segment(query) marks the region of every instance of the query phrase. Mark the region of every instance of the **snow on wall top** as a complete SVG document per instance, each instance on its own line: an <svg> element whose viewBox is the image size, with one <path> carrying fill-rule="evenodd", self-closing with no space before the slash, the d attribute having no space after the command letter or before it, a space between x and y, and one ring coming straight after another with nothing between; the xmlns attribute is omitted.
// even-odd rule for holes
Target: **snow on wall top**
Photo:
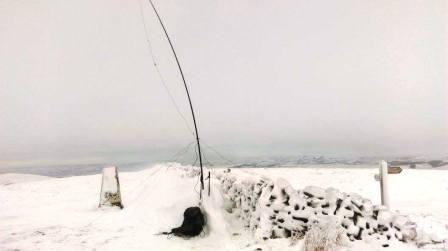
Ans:
<svg viewBox="0 0 448 251"><path fill-rule="evenodd" d="M236 176L228 171L217 176L220 180L223 192L227 198L233 202L233 212L242 220L247 228L253 231L256 237L261 239L289 237L294 236L304 236L308 230L329 221L333 221L344 234L345 242L366 239L376 239L381 241L384 247L389 246L388 242L393 238L403 242L414 241L417 235L415 225L405 216L394 213L381 206L374 206L370 200L363 198L359 195L354 193L347 194L333 188L324 189L319 187L309 186L301 190L295 190L284 178L273 181L265 177L244 177Z"/></svg>

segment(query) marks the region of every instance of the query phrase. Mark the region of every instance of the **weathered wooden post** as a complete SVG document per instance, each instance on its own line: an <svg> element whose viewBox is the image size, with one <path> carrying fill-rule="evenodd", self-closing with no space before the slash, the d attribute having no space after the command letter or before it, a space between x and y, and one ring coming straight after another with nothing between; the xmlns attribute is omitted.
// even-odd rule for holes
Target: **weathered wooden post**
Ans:
<svg viewBox="0 0 448 251"><path fill-rule="evenodd" d="M109 167L103 168L102 182L101 187L99 207L106 206L115 206L123 208L121 197L120 186L117 167L113 166Z"/></svg>
<svg viewBox="0 0 448 251"><path fill-rule="evenodd" d="M211 184L210 175L210 170L208 173L208 196L210 197Z"/></svg>

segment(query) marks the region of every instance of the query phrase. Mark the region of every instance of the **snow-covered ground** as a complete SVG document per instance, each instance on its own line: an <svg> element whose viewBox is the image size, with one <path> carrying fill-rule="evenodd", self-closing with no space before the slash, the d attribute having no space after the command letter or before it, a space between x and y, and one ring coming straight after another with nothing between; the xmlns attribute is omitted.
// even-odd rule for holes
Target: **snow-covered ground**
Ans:
<svg viewBox="0 0 448 251"><path fill-rule="evenodd" d="M49 177L37 175L27 174L7 173L6 174L2 174L0 177L0 185L9 185L17 183L26 182L36 181L40 180L44 180L49 179Z"/></svg>
<svg viewBox="0 0 448 251"><path fill-rule="evenodd" d="M263 250L301 250L301 242L291 246L290 239L276 239L264 241L256 240L251 233L244 229L240 221L223 210L223 200L219 181L212 176L211 198L206 197L204 204L209 226L208 233L203 236L187 240L180 238L154 235L162 231L166 231L181 224L183 211L188 207L197 205L199 198L197 193L199 186L197 177L191 177L184 166L175 165L159 165L137 172L120 172L121 193L123 198L124 209L97 209L102 175L95 175L64 178L48 178L40 176L5 174L0 176L0 250L255 250L259 247ZM393 209L410 215L420 228L430 234L434 233L440 238L448 238L448 178L447 171L437 170L417 170L405 169L400 175L390 175L391 202ZM289 181L294 188L300 189L310 185L325 187L334 187L344 192L355 192L379 204L379 185L372 176L378 171L374 165L357 168L332 165L295 168L231 169L236 175L264 175L274 180L281 177ZM346 250L373 250L381 248L374 243L356 242ZM415 250L416 246L396 242L388 250ZM212 169L212 173L222 172L222 169ZM443 245L429 247L443 250Z"/></svg>

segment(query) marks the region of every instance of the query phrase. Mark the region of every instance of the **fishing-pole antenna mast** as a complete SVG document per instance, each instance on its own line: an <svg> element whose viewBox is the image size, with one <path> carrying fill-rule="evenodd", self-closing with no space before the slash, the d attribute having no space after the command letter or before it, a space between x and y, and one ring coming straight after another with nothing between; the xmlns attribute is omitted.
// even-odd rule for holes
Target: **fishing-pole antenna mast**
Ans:
<svg viewBox="0 0 448 251"><path fill-rule="evenodd" d="M203 168L201 150L200 143L195 115L188 87L186 82L185 77L176 53L170 38L164 24L163 23L159 14L152 0L148 0L152 7L156 15L169 43L180 73L182 78L187 95L194 125L198 151L200 168L200 183L201 181L200 197L202 200L202 190L204 190L204 183Z"/></svg>

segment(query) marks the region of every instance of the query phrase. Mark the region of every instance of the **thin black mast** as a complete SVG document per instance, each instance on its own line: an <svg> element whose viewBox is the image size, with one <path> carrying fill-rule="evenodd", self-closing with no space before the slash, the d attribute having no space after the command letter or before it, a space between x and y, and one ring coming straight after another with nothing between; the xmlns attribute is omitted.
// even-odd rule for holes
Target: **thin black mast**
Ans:
<svg viewBox="0 0 448 251"><path fill-rule="evenodd" d="M203 170L202 159L200 143L195 115L192 103L189 92L183 72L179 61L177 55L175 51L172 43L165 27L158 12L153 3L152 0L148 0L150 3L161 25L169 43L177 64L179 70L182 78L187 95L193 120L195 131L196 138L199 157L200 169L200 180L201 182L200 197L202 200L202 191L204 188L204 183Z"/></svg>

